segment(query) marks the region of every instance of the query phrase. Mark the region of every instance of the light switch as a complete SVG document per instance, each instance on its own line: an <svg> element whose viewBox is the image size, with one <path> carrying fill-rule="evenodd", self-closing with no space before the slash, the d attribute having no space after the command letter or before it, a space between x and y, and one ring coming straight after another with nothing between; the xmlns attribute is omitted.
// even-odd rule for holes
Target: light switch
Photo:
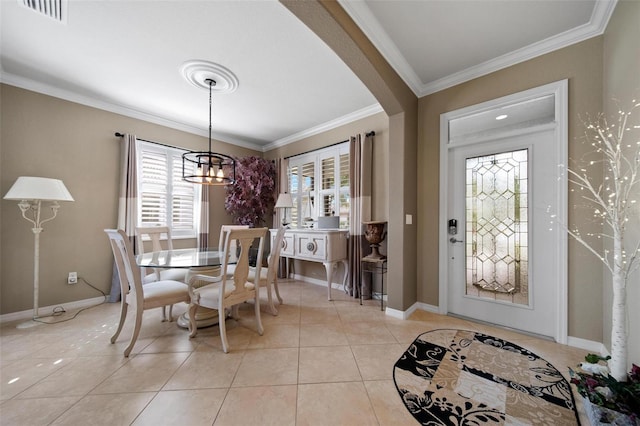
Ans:
<svg viewBox="0 0 640 426"><path fill-rule="evenodd" d="M407 214L404 216L406 217L405 222L407 225L412 225L412 216L411 214Z"/></svg>

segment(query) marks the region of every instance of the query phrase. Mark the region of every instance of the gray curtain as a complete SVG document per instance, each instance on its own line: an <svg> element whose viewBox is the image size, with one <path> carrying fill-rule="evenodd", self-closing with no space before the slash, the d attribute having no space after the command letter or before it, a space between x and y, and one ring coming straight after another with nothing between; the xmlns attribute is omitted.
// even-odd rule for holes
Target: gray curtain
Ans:
<svg viewBox="0 0 640 426"><path fill-rule="evenodd" d="M288 166L289 160L286 158L277 158L275 161L276 172L277 176L276 177L275 194L276 200L280 193L289 192L288 171ZM285 209L279 209L274 209L274 213L273 228L278 228L282 225L282 220L285 214ZM280 256L279 261L278 273L277 274L278 278L287 278L287 258L281 257Z"/></svg>
<svg viewBox="0 0 640 426"><path fill-rule="evenodd" d="M200 249L208 249L209 243L209 186L205 185L198 185L200 193L200 206L199 219L196 224L197 230L196 229L197 237L197 247Z"/></svg>
<svg viewBox="0 0 640 426"><path fill-rule="evenodd" d="M350 150L349 154L350 166L350 215L349 222L350 226L349 249L349 284L348 293L354 297L360 297L359 288L361 282L363 298L371 298L371 274L363 273L361 259L369 253L369 246L364 236L363 223L371 220L371 176L372 142L373 136L356 135L350 138Z"/></svg>
<svg viewBox="0 0 640 426"><path fill-rule="evenodd" d="M137 166L137 156L136 135L125 134L121 139L121 159L118 219L117 228L123 230L129 238L135 251L135 232L137 217L137 185L138 181ZM119 279L116 267L114 261L111 288L109 302L119 302L121 294Z"/></svg>

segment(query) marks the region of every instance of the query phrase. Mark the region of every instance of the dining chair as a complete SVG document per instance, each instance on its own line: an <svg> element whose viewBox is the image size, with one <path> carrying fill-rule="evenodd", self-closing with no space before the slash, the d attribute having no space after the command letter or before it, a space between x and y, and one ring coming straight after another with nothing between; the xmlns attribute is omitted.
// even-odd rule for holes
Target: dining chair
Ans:
<svg viewBox="0 0 640 426"><path fill-rule="evenodd" d="M229 347L227 340L225 321L227 308L231 310L231 317L238 319L238 304L253 300L258 333L263 335L263 328L260 314L258 282L249 282L249 249L257 238L258 242L258 258L262 257L267 228L250 228L246 229L231 229L226 233L224 245L224 254L222 264L222 280L206 275L192 275L189 285L190 300L189 311L190 321L189 325L190 337L196 337L197 329L195 317L196 309L200 306L218 310L220 334L224 353L228 353ZM230 261L233 257L230 247L233 240L238 242L240 250L233 273L229 271ZM191 283L195 281L208 281L212 283L196 288ZM256 268L258 276L261 268L259 262Z"/></svg>
<svg viewBox="0 0 640 426"><path fill-rule="evenodd" d="M130 342L124 352L125 357L128 357L139 335L144 310L171 305L181 302L189 303L189 288L185 283L173 280L162 280L149 283L143 285L141 272L136 263L131 243L124 231L113 229L105 229L110 241L115 260L121 287L121 311L119 323L116 332L111 338L111 344L115 343L124 325L129 305L132 305L135 310L135 323Z"/></svg>
<svg viewBox="0 0 640 426"><path fill-rule="evenodd" d="M220 229L219 242L218 250L220 252L224 251L225 245L225 238L226 234L229 230L236 229L248 229L250 225L222 225ZM237 248L235 241L232 241L230 247L232 250Z"/></svg>
<svg viewBox="0 0 640 426"><path fill-rule="evenodd" d="M214 281L218 281L222 278L221 267L207 267L204 269L200 268L193 268L189 270L186 276L186 281L192 281L195 283L195 287L199 287L207 284L207 282L212 282L212 279L206 282L202 281L198 282L193 281L193 275L203 274L215 277ZM223 253L225 249L225 238L229 230L234 229L248 229L249 225L221 225L220 231L218 249L219 253ZM229 249L229 253L235 253L237 248L237 242L232 239ZM233 263L228 265L227 275L231 275L233 273L235 266ZM206 269L206 274L204 271Z"/></svg>
<svg viewBox="0 0 640 426"><path fill-rule="evenodd" d="M274 305L272 298L272 283L275 290L276 296L280 304L282 304L283 300L279 293L277 278L277 273L284 235L287 228L286 226L281 226L278 230L273 241L267 263L267 269L262 268L258 274L259 278L258 282L260 287L267 287L267 292L268 304L273 315L278 315L278 312ZM248 280L252 282L257 281L255 280L257 269L251 266Z"/></svg>
<svg viewBox="0 0 640 426"><path fill-rule="evenodd" d="M228 231L235 229L248 229L250 225L222 225L220 231L219 241L219 245L218 249L221 253L225 248L225 237ZM230 253L234 253L237 249L237 242L234 240L232 240L229 247ZM229 263L228 267L227 274L232 274L235 268L235 265Z"/></svg>
<svg viewBox="0 0 640 426"><path fill-rule="evenodd" d="M137 254L141 254L145 253L144 246L144 238L148 238L151 242L151 251L173 250L171 231L169 227L163 226L155 227L135 227L136 238ZM186 270L182 268L165 269L161 268L152 268L154 273L145 273L143 277L143 282L146 283L161 280L168 280L185 281L186 274ZM163 235L165 238L165 243L164 248L162 242ZM149 268L141 268L145 270Z"/></svg>
<svg viewBox="0 0 640 426"><path fill-rule="evenodd" d="M135 227L137 255L145 253L144 246L144 239L147 238L151 241L151 251L155 252L165 250L173 250L171 230L168 226L156 226L152 227ZM174 268L170 269L162 268L141 268L143 284L163 280L172 280L182 282L186 284L187 274L187 270L183 268ZM168 317L170 322L172 317L172 310L173 306L169 304L169 312ZM167 320L166 307L163 307L163 320ZM165 246L161 242L164 236ZM146 270L152 269L151 274Z"/></svg>

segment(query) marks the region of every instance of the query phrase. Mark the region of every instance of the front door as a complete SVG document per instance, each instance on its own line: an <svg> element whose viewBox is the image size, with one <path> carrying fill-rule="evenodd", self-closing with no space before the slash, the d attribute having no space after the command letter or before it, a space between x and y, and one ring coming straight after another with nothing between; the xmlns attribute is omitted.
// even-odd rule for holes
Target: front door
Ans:
<svg viewBox="0 0 640 426"><path fill-rule="evenodd" d="M566 299L566 253L564 232L552 223L563 198L560 193L564 188L559 183L562 150L558 149L557 126L552 123L505 134L498 130L494 135L465 143L448 145L446 156L447 181L446 198L446 245L442 244L446 258L446 309L449 313L554 338L560 341L565 340L558 326L566 312L558 302Z"/></svg>

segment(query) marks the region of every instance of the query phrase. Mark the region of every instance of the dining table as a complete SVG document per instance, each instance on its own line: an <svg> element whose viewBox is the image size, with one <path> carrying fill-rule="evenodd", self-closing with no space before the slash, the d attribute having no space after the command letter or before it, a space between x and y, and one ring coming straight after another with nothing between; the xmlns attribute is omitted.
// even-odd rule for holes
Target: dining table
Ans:
<svg viewBox="0 0 640 426"><path fill-rule="evenodd" d="M194 248L185 248L183 249L164 250L144 253L136 256L136 264L141 267L148 268L173 269L185 269L185 281L188 285L191 276L196 275L204 275L219 276L223 258L224 252L217 250ZM197 308L196 315L196 324L197 328L202 328L218 324L218 314L217 310L200 307ZM189 328L189 322L188 311L179 316L176 322L179 327L185 328ZM228 264L236 263L235 256L230 256ZM203 282L199 285L207 284L207 282ZM192 285L198 286L197 282Z"/></svg>

